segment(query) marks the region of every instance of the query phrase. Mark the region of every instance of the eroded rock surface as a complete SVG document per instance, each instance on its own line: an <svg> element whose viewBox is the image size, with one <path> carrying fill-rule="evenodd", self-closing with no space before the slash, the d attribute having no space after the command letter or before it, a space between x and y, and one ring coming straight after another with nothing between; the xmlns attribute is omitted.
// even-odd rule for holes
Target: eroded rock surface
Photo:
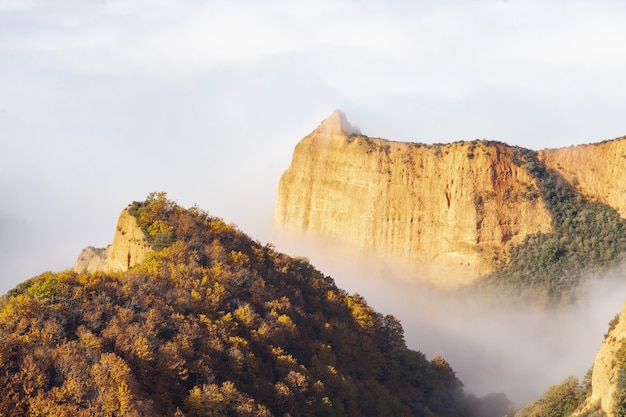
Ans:
<svg viewBox="0 0 626 417"><path fill-rule="evenodd" d="M296 145L290 167L281 176L274 216L274 229L279 239L296 239L300 236L318 237L364 256L388 261L414 279L449 288L467 284L492 271L497 261L505 257L510 246L519 243L529 234L551 231L551 217L539 195L535 179L521 166L514 164L511 158L512 149L505 144L483 141L463 142L441 145L426 145L396 142L363 136L347 122L344 114L337 111Z"/></svg>
<svg viewBox="0 0 626 417"><path fill-rule="evenodd" d="M129 213L128 209L124 209L120 215L117 224L112 244L105 249L99 249L91 247L84 249L79 256L74 267L74 271L79 272L86 271L90 272L99 271L126 271L131 267L140 263L144 260L147 253L151 250L150 246L145 237L144 233L139 226L134 216Z"/></svg>

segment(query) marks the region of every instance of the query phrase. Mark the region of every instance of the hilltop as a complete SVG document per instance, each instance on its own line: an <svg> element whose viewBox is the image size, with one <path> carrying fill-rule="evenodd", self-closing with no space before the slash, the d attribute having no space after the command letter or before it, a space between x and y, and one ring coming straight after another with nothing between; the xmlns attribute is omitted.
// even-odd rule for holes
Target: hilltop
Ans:
<svg viewBox="0 0 626 417"><path fill-rule="evenodd" d="M144 201L133 203L121 213L113 245L103 252L97 250L100 267L88 261L82 270L43 274L17 286L0 300L0 415L13 416L32 415L201 416L469 416L502 415L513 410L503 394L480 399L466 395L451 366L440 355L430 359L406 346L403 327L396 317L375 312L362 297L344 292L305 259L289 257L251 239L235 227L197 208L185 209L168 200L164 194L152 194ZM132 251L138 247L146 249L139 260Z"/></svg>

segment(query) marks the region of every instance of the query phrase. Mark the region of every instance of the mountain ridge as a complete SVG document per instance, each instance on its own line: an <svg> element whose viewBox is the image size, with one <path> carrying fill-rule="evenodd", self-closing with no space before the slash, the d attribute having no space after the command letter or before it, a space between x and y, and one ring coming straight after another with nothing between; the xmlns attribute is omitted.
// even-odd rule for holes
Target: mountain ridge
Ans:
<svg viewBox="0 0 626 417"><path fill-rule="evenodd" d="M295 147L291 164L280 178L273 220L274 231L279 241L292 242L302 238L318 239L364 258L373 258L398 267L400 275L446 288L456 288L472 284L507 264L513 248L520 247L529 237L547 235L555 231L555 210L547 196L554 190L546 190L546 185L573 188L567 198L576 199L578 195L623 211L620 184L614 184L608 197L586 184L596 184L579 173L584 167L571 157L575 152L564 150L533 151L499 142L479 140L430 145L392 141L359 135L331 134L318 128L302 139ZM626 152L626 140L618 139L607 144L589 145L589 149L611 148L605 152ZM611 182L611 174L620 169L623 158L613 158L612 170L603 170L603 183ZM560 182L548 182L542 176L555 177L566 171L571 173Z"/></svg>

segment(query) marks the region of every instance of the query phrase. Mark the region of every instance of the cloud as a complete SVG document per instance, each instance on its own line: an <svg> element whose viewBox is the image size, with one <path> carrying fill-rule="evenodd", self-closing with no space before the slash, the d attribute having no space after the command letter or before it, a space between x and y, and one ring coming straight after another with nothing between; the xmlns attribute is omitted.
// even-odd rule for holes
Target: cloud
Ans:
<svg viewBox="0 0 626 417"><path fill-rule="evenodd" d="M446 292L415 283L396 273L391 266L371 259L364 259L339 248L310 239L279 241L277 247L295 255L306 254L318 269L332 277L340 288L362 295L372 307L382 314L393 314L401 321L409 348L424 352L430 359L440 354L449 362L465 386L467 392L480 396L493 392L504 393L520 407L538 398L551 386L572 375L582 379L592 364L610 320L620 311L623 304L626 284L617 274L608 273L600 280L588 280L583 296L576 304L558 309L549 309L529 303L514 303L506 299L496 299L480 293Z"/></svg>
<svg viewBox="0 0 626 417"><path fill-rule="evenodd" d="M175 2L164 0L157 3L109 1L75 7L66 2L53 9L41 3L27 14L12 14L32 31L2 37L0 49L36 62L40 67L86 74L131 77L152 77L163 82L179 83L220 68L234 68L253 71L268 60L291 56L295 59L308 55L312 56L312 70L343 95L350 96L404 93L430 93L458 100L470 96L487 85L520 92L531 90L540 95L565 93L582 77L588 78L600 74L623 72L626 60L618 51L626 36L621 20L625 12L611 8L594 10L576 3L566 5L532 2L455 2L433 5L408 5L398 2L318 2L314 3L275 1L263 4L252 2Z"/></svg>

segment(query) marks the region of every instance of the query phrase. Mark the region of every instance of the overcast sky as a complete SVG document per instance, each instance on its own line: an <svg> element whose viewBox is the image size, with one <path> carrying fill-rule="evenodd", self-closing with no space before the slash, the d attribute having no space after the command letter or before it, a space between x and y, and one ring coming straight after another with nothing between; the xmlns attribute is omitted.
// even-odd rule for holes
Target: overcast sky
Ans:
<svg viewBox="0 0 626 417"><path fill-rule="evenodd" d="M337 107L366 135L406 141L439 142L485 138L536 149L599 141L626 135L626 23L626 6L620 1L473 0L427 1L141 1L0 0L0 294L41 271L71 268L80 250L89 245L103 247L110 243L119 212L133 200L143 200L151 191L165 191L182 206L196 205L238 226L263 243L270 241L270 226L278 179L288 165L294 145Z"/></svg>

